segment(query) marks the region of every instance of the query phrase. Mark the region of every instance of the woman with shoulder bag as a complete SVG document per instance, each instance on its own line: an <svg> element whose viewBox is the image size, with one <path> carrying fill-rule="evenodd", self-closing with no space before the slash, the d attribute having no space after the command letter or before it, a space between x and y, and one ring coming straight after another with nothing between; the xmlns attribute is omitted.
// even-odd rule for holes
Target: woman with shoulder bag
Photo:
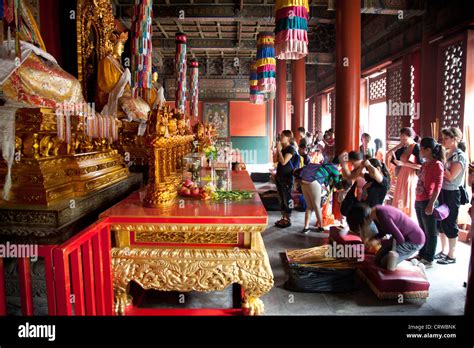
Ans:
<svg viewBox="0 0 474 348"><path fill-rule="evenodd" d="M437 222L433 213L435 208L435 204L441 191L443 181L444 169L443 163L445 159L444 150L441 145L437 143L435 139L426 137L422 139L420 145L420 151L421 157L425 160L418 175L419 179L416 189L416 194L415 209L419 225L425 234L426 240L425 244L419 252L418 259L422 263L427 267L431 267L435 256L437 243Z"/></svg>
<svg viewBox="0 0 474 348"><path fill-rule="evenodd" d="M441 221L440 237L442 249L440 253L436 254L434 258L439 260L436 263L445 265L454 263L456 262L455 253L456 246L459 229L457 221L461 204L461 189L467 162L465 153L458 147L462 146L462 133L459 128L453 127L442 130L442 137L443 145L447 151L443 185L439 201L440 204L446 204L449 208L450 212L448 217ZM445 252L448 248L448 253Z"/></svg>

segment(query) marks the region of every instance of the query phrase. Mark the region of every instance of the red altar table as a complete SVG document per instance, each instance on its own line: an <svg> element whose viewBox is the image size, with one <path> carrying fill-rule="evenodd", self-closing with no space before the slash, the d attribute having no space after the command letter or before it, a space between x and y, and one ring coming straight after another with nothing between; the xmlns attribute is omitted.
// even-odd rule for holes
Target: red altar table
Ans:
<svg viewBox="0 0 474 348"><path fill-rule="evenodd" d="M273 276L261 234L267 226L268 220L267 214L247 171L232 172L232 190L248 190L254 193L251 199L233 202L229 201L216 202L209 200L205 201L192 198L179 197L172 206L156 208L145 207L141 204L145 191L137 191L101 215L109 219L115 238L115 245L112 251L112 262L117 314L123 314L126 306L132 302L128 290L128 285L133 280L144 289L187 292L192 291L213 291L222 290L232 284L240 284L244 292L243 307L249 315L258 315L263 313L264 306L259 297L270 290L273 285Z"/></svg>

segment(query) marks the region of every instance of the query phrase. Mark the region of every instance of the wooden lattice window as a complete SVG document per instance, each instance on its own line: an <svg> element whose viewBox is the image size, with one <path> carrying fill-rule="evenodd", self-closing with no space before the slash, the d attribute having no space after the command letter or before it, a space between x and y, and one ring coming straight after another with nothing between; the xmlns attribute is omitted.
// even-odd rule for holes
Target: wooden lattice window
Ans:
<svg viewBox="0 0 474 348"><path fill-rule="evenodd" d="M335 129L335 118L336 114L335 109L335 91L333 91L328 94L328 104L329 112L331 116L331 128Z"/></svg>
<svg viewBox="0 0 474 348"><path fill-rule="evenodd" d="M415 97L415 69L414 65L410 65L410 111L409 109L410 115L410 127L415 128L415 120L418 115L417 116L417 111Z"/></svg>
<svg viewBox="0 0 474 348"><path fill-rule="evenodd" d="M383 102L386 100L386 74L382 74L374 78L370 78L369 81L369 104L373 104Z"/></svg>
<svg viewBox="0 0 474 348"><path fill-rule="evenodd" d="M440 100L441 104L441 128L453 126L460 127L462 126L462 116L463 94L462 90L463 82L463 67L464 41L460 40L444 47L441 53L442 57L441 74L441 96Z"/></svg>
<svg viewBox="0 0 474 348"><path fill-rule="evenodd" d="M322 97L320 96L319 95L316 99L315 108L315 128L318 130L323 131L322 128Z"/></svg>
<svg viewBox="0 0 474 348"><path fill-rule="evenodd" d="M402 65L400 64L392 69L387 70L386 93L387 99L387 139L397 139L399 136L399 132L402 125L402 114L393 111L395 110L394 106L399 105L402 101Z"/></svg>

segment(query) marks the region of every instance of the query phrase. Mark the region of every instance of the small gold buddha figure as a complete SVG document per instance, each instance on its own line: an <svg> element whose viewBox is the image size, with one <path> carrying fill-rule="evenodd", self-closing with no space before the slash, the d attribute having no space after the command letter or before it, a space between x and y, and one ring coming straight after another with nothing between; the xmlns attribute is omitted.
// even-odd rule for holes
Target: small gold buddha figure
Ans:
<svg viewBox="0 0 474 348"><path fill-rule="evenodd" d="M182 136L186 134L186 124L184 119L182 118L177 120L177 126L179 135L183 135Z"/></svg>
<svg viewBox="0 0 474 348"><path fill-rule="evenodd" d="M196 127L196 129L197 139L200 140L204 138L205 132L205 125L200 122L199 122Z"/></svg>
<svg viewBox="0 0 474 348"><path fill-rule="evenodd" d="M172 134L172 136L177 134L178 130L177 122L176 118L170 118L168 122L168 129L171 136Z"/></svg>
<svg viewBox="0 0 474 348"><path fill-rule="evenodd" d="M124 45L128 38L128 32L120 33L114 32L110 38L114 45L112 52L99 62L97 80L96 108L104 114L117 115L119 119L128 117L129 121L139 121L143 122L147 120L150 109L149 105L141 98L132 96L131 81L131 75L128 68L124 68L121 62L121 57L124 51Z"/></svg>
<svg viewBox="0 0 474 348"><path fill-rule="evenodd" d="M159 109L164 105L166 101L164 93L164 89L162 85L158 82L158 72L156 67L153 67L152 70L153 71L152 76L152 89L151 91L149 104L152 109Z"/></svg>

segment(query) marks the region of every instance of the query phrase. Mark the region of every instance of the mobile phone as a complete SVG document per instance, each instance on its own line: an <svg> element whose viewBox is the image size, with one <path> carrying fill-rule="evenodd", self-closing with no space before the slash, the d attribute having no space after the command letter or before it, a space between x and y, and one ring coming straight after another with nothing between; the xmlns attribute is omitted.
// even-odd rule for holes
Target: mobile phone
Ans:
<svg viewBox="0 0 474 348"><path fill-rule="evenodd" d="M276 140L278 141L276 142L280 142L281 141L281 137L280 134L277 134Z"/></svg>

